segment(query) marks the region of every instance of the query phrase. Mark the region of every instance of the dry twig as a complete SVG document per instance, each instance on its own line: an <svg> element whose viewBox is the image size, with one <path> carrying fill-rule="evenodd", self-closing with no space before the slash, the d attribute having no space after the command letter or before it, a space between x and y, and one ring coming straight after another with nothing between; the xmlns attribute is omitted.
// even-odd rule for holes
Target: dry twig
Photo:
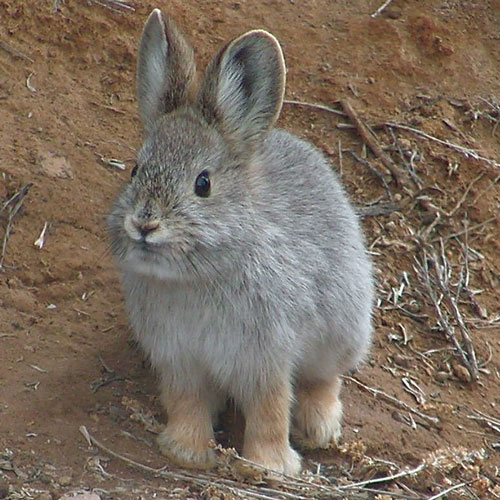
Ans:
<svg viewBox="0 0 500 500"><path fill-rule="evenodd" d="M354 383L363 389L372 394L376 397L379 397L384 400L400 408L410 412L429 422L434 425L438 425L440 423L440 419L437 417L433 417L425 414L413 408L409 405L403 402L379 389L373 388L366 385L353 377L348 376L344 376L343 379Z"/></svg>
<svg viewBox="0 0 500 500"><path fill-rule="evenodd" d="M470 157L477 160L484 162L495 167L500 167L500 163L490 159L482 156L476 151L472 149L468 148L437 138L418 129L404 125L393 122L388 122L384 125L397 128L408 131L432 141L436 142L454 150L460 153L468 158Z"/></svg>
<svg viewBox="0 0 500 500"><path fill-rule="evenodd" d="M375 137L371 134L369 130L359 117L348 100L346 99L339 101L344 111L355 125L357 130L363 141L382 162L384 165L390 172L399 186L404 185L406 180L388 155L382 150Z"/></svg>
<svg viewBox="0 0 500 500"><path fill-rule="evenodd" d="M464 487L469 483L459 483L448 488L431 497L428 498L428 500L436 500L443 497L447 495L451 492Z"/></svg>
<svg viewBox="0 0 500 500"><path fill-rule="evenodd" d="M87 0L89 1L106 8L116 13L122 14L128 11L135 12L135 8L123 2L116 0Z"/></svg>
<svg viewBox="0 0 500 500"><path fill-rule="evenodd" d="M389 476L371 479L364 481L347 485L338 486L342 490L349 489L354 489L370 484L374 484L383 482L387 482L406 477L415 475L422 471L426 467L426 463L422 462L420 465L415 468L410 470L400 471L399 473Z"/></svg>
<svg viewBox="0 0 500 500"><path fill-rule="evenodd" d="M413 160L416 155L417 157L417 152L412 152L412 155L410 159L410 163L409 165L402 150L399 141L398 141L393 129L391 127L387 127L390 133L403 164L405 166L408 173L411 179L415 184L420 191L423 186L423 182L420 178L416 173L413 166Z"/></svg>
<svg viewBox="0 0 500 500"><path fill-rule="evenodd" d="M356 211L358 215L362 218L370 216L374 217L379 216L386 216L391 214L402 210L402 207L393 203L377 203L379 204L360 206L356 207Z"/></svg>
<svg viewBox="0 0 500 500"><path fill-rule="evenodd" d="M5 231L2 247L2 251L0 259L0 271L3 267L3 264L5 257L6 250L8 241L12 227L13 219L20 209L28 192L32 185L32 182L24 186L8 200L4 204L0 212L0 213L8 207L6 206L12 205L9 212L7 224Z"/></svg>
<svg viewBox="0 0 500 500"><path fill-rule="evenodd" d="M383 175L366 160L359 157L353 150L349 150L350 153L357 162L363 165L379 179L383 185L389 199L391 202L393 199L393 197L389 187Z"/></svg>
<svg viewBox="0 0 500 500"><path fill-rule="evenodd" d="M7 52L13 56L27 61L34 64L34 60L27 56L17 49L11 46L4 41L0 39L0 48Z"/></svg>
<svg viewBox="0 0 500 500"><path fill-rule="evenodd" d="M387 0L369 17L375 18L383 12L389 5L392 1L393 0Z"/></svg>
<svg viewBox="0 0 500 500"><path fill-rule="evenodd" d="M423 252L420 260L416 259L417 265L417 272L422 283L425 287L427 296L429 297L437 313L439 325L445 334L447 339L454 345L470 375L472 380L477 380L479 374L477 361L474 347L467 328L459 310L456 299L452 295L450 289L451 268L445 254L443 241L441 240L440 246L441 248L439 259L433 248L430 254L424 247ZM448 307L461 333L462 347L455 334L455 330L441 306L443 299Z"/></svg>
<svg viewBox="0 0 500 500"><path fill-rule="evenodd" d="M304 107L308 107L314 109L328 112L340 116L345 117L346 115L345 113L334 109L325 105L321 104L304 102L295 100L284 100L283 103L286 104L295 105Z"/></svg>

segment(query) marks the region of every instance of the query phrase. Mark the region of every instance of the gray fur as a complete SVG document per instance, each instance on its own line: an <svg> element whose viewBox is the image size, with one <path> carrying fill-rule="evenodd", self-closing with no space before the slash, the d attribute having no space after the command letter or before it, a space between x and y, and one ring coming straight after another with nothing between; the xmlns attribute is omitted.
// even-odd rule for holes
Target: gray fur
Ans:
<svg viewBox="0 0 500 500"><path fill-rule="evenodd" d="M175 26L172 20L163 18L159 9L154 9L146 22L142 35L138 54L137 89L139 109L146 134L148 133L159 116L171 111L187 100L189 95L194 91L196 70L192 48L186 42Z"/></svg>
<svg viewBox="0 0 500 500"><path fill-rule="evenodd" d="M135 335L164 381L181 391L211 392L234 398L244 409L278 378L317 380L328 380L355 367L364 357L370 345L373 296L372 270L356 215L329 164L316 148L281 129L272 129L282 103L285 70L279 46L271 34L250 31L225 48L208 69L196 103L192 105L180 94L174 110L160 116L146 94L150 89L162 88L163 95L170 95L180 76L167 74L159 86L157 70L145 69L144 59L159 60L163 44L142 43L138 73L139 102L147 136L138 156L139 173L125 188L108 218L113 253L121 269L126 306ZM212 188L209 198L195 196L194 181L202 170L209 170ZM152 222L159 227L147 235L145 243L139 242L141 227ZM232 57L240 50L246 50L245 62ZM164 71L171 67L168 58L178 56L169 51ZM184 74L194 75L194 66Z"/></svg>

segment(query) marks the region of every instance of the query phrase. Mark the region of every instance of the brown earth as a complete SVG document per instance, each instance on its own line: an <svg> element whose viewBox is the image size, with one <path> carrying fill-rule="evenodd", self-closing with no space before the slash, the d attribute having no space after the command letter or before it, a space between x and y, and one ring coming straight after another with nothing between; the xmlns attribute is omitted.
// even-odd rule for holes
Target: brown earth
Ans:
<svg viewBox="0 0 500 500"><path fill-rule="evenodd" d="M113 12L97 1L28 2L20 0L0 0L0 238L4 241L0 287L0 498L59 498L65 493L93 491L102 498L193 498L274 497L277 490L308 498L333 497L318 485L341 485L395 474L425 464L415 475L365 485L356 498L374 498L381 489L378 498L427 498L456 486L447 498L500 498L500 306L499 165L492 161L500 158L500 1L394 0L379 16L371 17L383 0L327 1L188 1L184 0L128 2L136 11ZM214 481L208 488L192 479L167 480L128 466L123 460L89 445L78 429L81 425L111 450L155 468L166 464L154 445L155 421L163 422L153 374L130 339L115 268L107 252L105 217L121 185L128 180L141 135L134 94L136 46L144 20L154 6L170 13L193 43L199 60L205 64L223 42L256 26L273 32L281 41L288 64L287 99L322 103L341 111L339 100L348 99L364 123L372 126L377 140L402 175L414 177L399 187L353 128L342 127L352 121L337 114L286 104L279 124L314 142L330 156L354 201L363 208L366 237L379 271L379 302L375 317L376 333L371 359L354 376L365 385L380 390L422 413L423 417L382 396L376 397L352 380L345 380L344 397L346 412L342 447L305 453L304 464L310 487L248 485L223 467L215 475L192 475ZM478 380L473 382L443 323L446 319L460 345L464 346L453 303L468 331L477 356ZM435 282L432 262L443 265L443 257L450 266L449 302ZM429 263L430 285L444 318L441 323L425 284L418 276L418 263ZM448 143L443 144L401 127L382 126L388 122L409 126ZM223 444L238 443L238 430L220 433ZM47 222L43 248L34 245ZM127 166L124 172L109 162L113 157ZM19 192L27 184L33 184L23 199ZM234 480L231 491L221 480ZM420 397L407 391L421 389Z"/></svg>

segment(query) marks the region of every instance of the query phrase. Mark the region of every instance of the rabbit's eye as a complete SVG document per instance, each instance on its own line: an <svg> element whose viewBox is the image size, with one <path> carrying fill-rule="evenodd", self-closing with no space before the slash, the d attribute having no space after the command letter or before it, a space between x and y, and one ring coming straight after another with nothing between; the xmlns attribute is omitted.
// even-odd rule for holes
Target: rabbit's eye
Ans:
<svg viewBox="0 0 500 500"><path fill-rule="evenodd" d="M208 171L205 170L200 173L196 179L194 189L196 195L200 197L208 197L210 194L210 189L211 185Z"/></svg>
<svg viewBox="0 0 500 500"><path fill-rule="evenodd" d="M135 177L135 176L137 173L138 169L138 165L136 163L131 172L131 178Z"/></svg>

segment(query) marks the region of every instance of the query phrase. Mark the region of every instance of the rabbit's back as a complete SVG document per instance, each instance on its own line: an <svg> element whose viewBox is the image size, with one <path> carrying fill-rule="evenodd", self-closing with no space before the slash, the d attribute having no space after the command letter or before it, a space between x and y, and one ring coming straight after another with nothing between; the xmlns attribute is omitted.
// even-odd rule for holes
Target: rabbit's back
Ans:
<svg viewBox="0 0 500 500"><path fill-rule="evenodd" d="M281 251L288 262L293 261L293 270L287 269L298 288L299 300L312 305L312 310L306 315L299 335L303 337L304 346L301 350L304 365L313 364L324 355L332 358L331 346L334 351L332 362L336 369L343 365L349 370L366 354L371 336L371 316L373 297L372 268L366 252L358 218L335 174L323 154L310 144L283 130L274 128L263 143L261 161L266 181L261 196L262 209L271 224L275 225L281 232Z"/></svg>
<svg viewBox="0 0 500 500"><path fill-rule="evenodd" d="M266 193L262 196L268 196L273 208L272 212L276 218L276 222L281 224L286 220L287 230L297 236L305 237L308 241L315 242L325 249L330 248L339 251L346 247L364 254L364 246L357 218L336 175L322 153L311 144L282 129L273 129L264 142L262 150L263 172L266 179Z"/></svg>

